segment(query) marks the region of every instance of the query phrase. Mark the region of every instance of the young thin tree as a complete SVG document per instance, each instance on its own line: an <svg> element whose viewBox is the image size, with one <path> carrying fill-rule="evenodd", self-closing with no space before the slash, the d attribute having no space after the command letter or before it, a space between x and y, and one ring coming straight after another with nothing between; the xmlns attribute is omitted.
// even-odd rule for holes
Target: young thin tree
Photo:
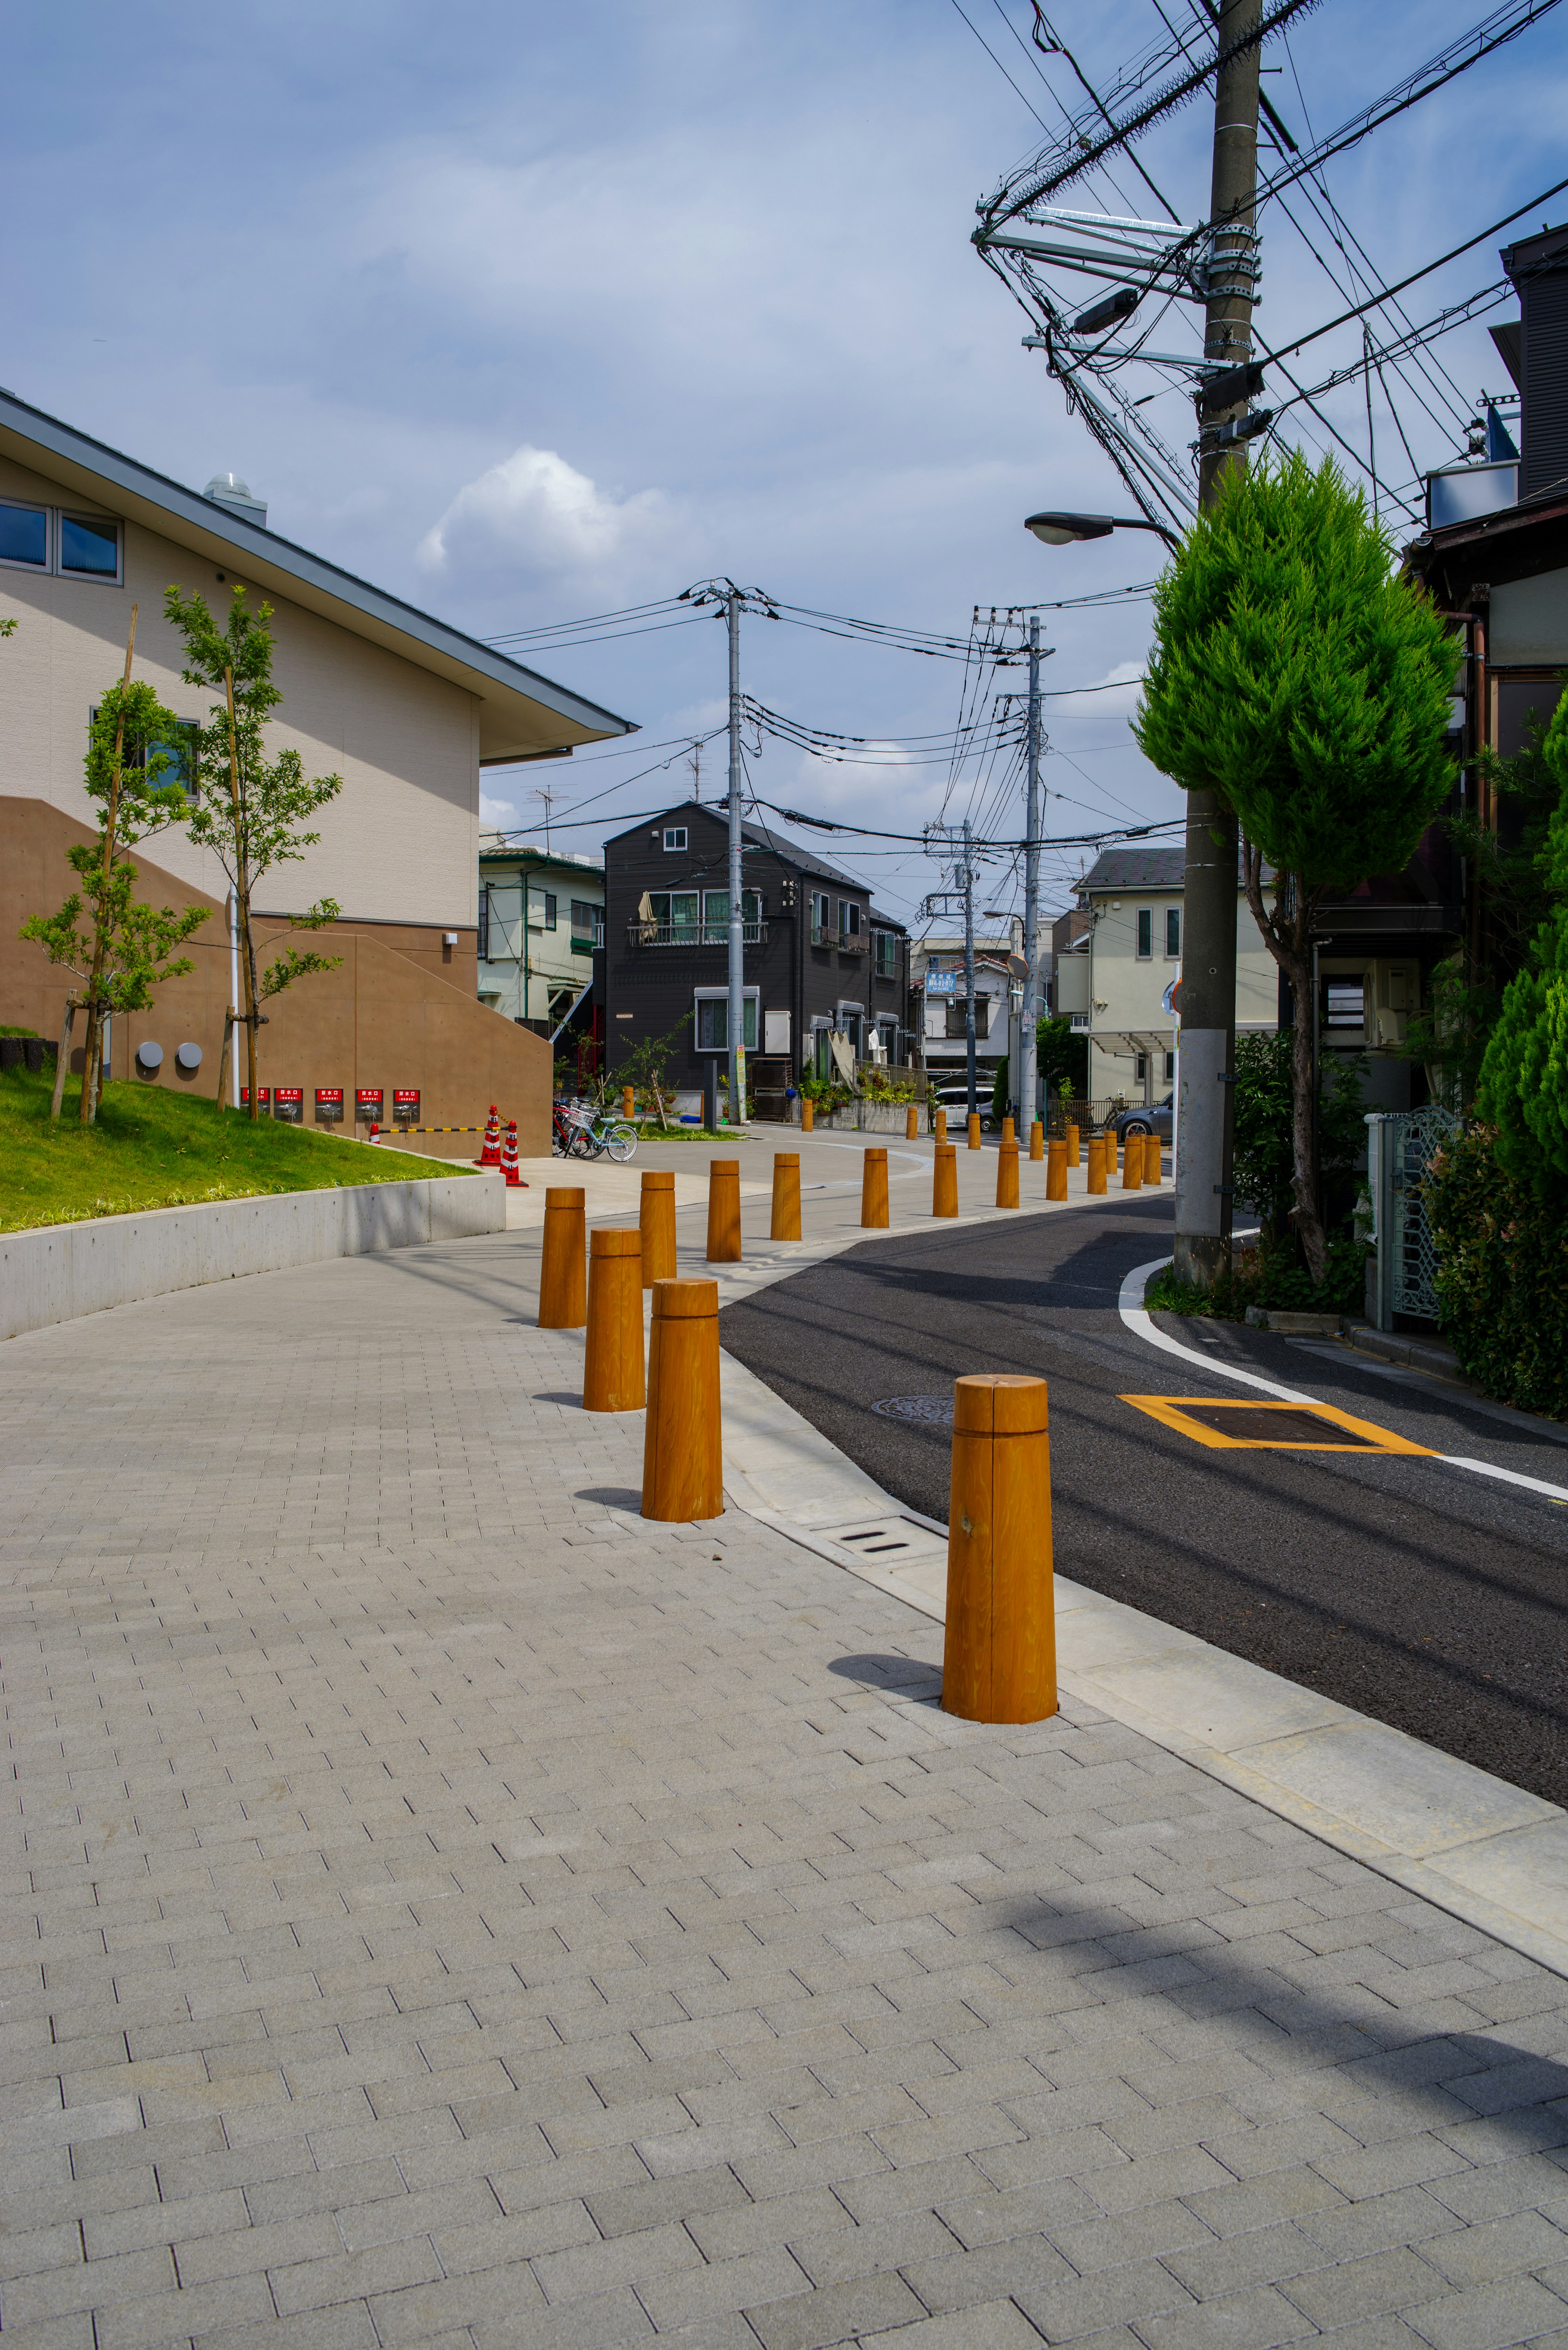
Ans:
<svg viewBox="0 0 1568 2350"><path fill-rule="evenodd" d="M42 945L51 962L68 968L82 985L67 998L50 1116L59 1118L75 1012L85 1004L88 1014L79 1120L93 1124L99 1096L105 1023L116 1013L147 1009L155 986L195 967L176 951L208 916L206 908L155 909L133 897L138 870L127 855L140 841L187 817L188 801L177 773L182 724L148 683L130 681L138 608L132 607L123 680L107 690L90 723L83 783L99 811L99 838L69 847L66 856L80 884L54 915L31 917L18 934Z"/></svg>
<svg viewBox="0 0 1568 2350"><path fill-rule="evenodd" d="M254 887L276 865L301 859L321 834L302 828L310 816L342 791L342 778L336 774L306 780L299 753L287 749L270 761L265 755L264 728L283 698L272 677L274 645L269 605L250 610L244 586L233 587L225 626L220 627L199 592L184 598L175 587L165 594L165 613L184 640L186 681L221 694L198 738L197 764L202 794L189 823L192 839L213 849L228 877L234 902L244 1007L230 1006L217 1088L223 1106L232 1028L246 1029L249 1115L258 1118L257 1033L267 1019L260 1006L305 975L337 967L342 959L289 948L262 973L257 972L251 908ZM325 897L289 921L293 931L318 931L337 918L338 901Z"/></svg>
<svg viewBox="0 0 1568 2350"><path fill-rule="evenodd" d="M1187 788L1216 785L1240 819L1245 896L1267 948L1290 983L1295 1013L1293 1044L1293 1221L1314 1283L1323 1280L1327 1250L1315 1176L1311 931L1324 893L1404 868L1455 780L1445 741L1459 649L1426 596L1396 571L1391 540L1329 461L1315 474L1297 452L1247 473L1231 473L1219 506L1200 515L1157 588L1155 639L1134 735L1153 763Z"/></svg>

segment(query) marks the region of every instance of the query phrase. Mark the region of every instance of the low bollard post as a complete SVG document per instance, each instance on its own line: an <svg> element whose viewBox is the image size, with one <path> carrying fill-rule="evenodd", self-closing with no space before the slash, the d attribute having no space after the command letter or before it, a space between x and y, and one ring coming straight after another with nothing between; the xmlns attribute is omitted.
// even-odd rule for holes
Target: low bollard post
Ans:
<svg viewBox="0 0 1568 2350"><path fill-rule="evenodd" d="M628 1121L634 1118L634 1088L629 1085L623 1087L622 1097L622 1117Z"/></svg>
<svg viewBox="0 0 1568 2350"><path fill-rule="evenodd" d="M587 1318L586 1230L586 1192L583 1187L550 1187L546 1191L537 1327L567 1330L583 1327Z"/></svg>
<svg viewBox="0 0 1568 2350"><path fill-rule="evenodd" d="M886 1229L889 1224L888 1152L885 1147L866 1149L864 1155L861 1224L863 1228Z"/></svg>
<svg viewBox="0 0 1568 2350"><path fill-rule="evenodd" d="M1000 1209L1016 1209L1019 1204L1019 1149L1016 1139L1004 1138L999 1149L995 1205Z"/></svg>
<svg viewBox="0 0 1568 2350"><path fill-rule="evenodd" d="M1117 1137L1115 1129L1107 1127L1103 1137L1106 1170L1107 1176L1114 1176L1117 1170Z"/></svg>
<svg viewBox="0 0 1568 2350"><path fill-rule="evenodd" d="M723 1513L717 1282L710 1278L662 1280L654 1284L647 1385L647 1413L641 1513L645 1518L670 1523L715 1518Z"/></svg>
<svg viewBox="0 0 1568 2350"><path fill-rule="evenodd" d="M589 1237L587 1341L582 1406L588 1411L615 1412L642 1409L645 1400L641 1249L640 1230L597 1228Z"/></svg>
<svg viewBox="0 0 1568 2350"><path fill-rule="evenodd" d="M1157 1133L1146 1139L1142 1158L1142 1180L1147 1185L1157 1187L1160 1184L1162 1174L1160 1139Z"/></svg>
<svg viewBox="0 0 1568 2350"><path fill-rule="evenodd" d="M641 1177L639 1216L642 1287L649 1288L659 1279L674 1277L677 1268L675 1204L675 1179L672 1171L644 1170Z"/></svg>
<svg viewBox="0 0 1568 2350"><path fill-rule="evenodd" d="M1045 1140L1044 1122L1038 1118L1031 1122L1030 1131L1029 1154L1032 1162L1040 1161L1044 1156Z"/></svg>
<svg viewBox="0 0 1568 2350"><path fill-rule="evenodd" d="M967 1146L970 1150L979 1150L981 1147L981 1114L977 1112L970 1112L967 1118Z"/></svg>
<svg viewBox="0 0 1568 2350"><path fill-rule="evenodd" d="M1064 1138L1052 1138L1048 1148L1046 1197L1048 1201L1065 1201L1068 1196L1067 1175L1067 1147Z"/></svg>
<svg viewBox="0 0 1568 2350"><path fill-rule="evenodd" d="M1002 1118L1002 1139L1004 1143L1017 1141L1014 1118L1010 1116Z"/></svg>
<svg viewBox="0 0 1568 2350"><path fill-rule="evenodd" d="M1142 1173L1143 1137L1129 1132L1124 1139L1122 1187L1124 1191L1133 1191L1141 1188Z"/></svg>
<svg viewBox="0 0 1568 2350"><path fill-rule="evenodd" d="M801 1129L803 1133L809 1134L814 1132L814 1104L811 1099L803 1096L801 1099Z"/></svg>
<svg viewBox="0 0 1568 2350"><path fill-rule="evenodd" d="M1066 1163L1069 1168L1075 1169L1080 1166L1080 1129L1075 1123L1066 1126L1064 1137L1067 1155Z"/></svg>
<svg viewBox="0 0 1568 2350"><path fill-rule="evenodd" d="M906 1140L914 1140L918 1139L918 1107L912 1102L907 1107L906 1120Z"/></svg>
<svg viewBox="0 0 1568 2350"><path fill-rule="evenodd" d="M741 1219L739 1195L740 1161L736 1159L711 1161L707 1244L706 1254L709 1263L740 1262L742 1258Z"/></svg>
<svg viewBox="0 0 1568 2350"><path fill-rule="evenodd" d="M800 1159L798 1152L774 1154L770 1238L775 1241L797 1242L801 1240Z"/></svg>
<svg viewBox="0 0 1568 2350"><path fill-rule="evenodd" d="M1104 1194L1107 1189L1105 1139L1099 1136L1090 1136L1087 1146L1087 1167L1086 1188L1089 1194Z"/></svg>
<svg viewBox="0 0 1568 2350"><path fill-rule="evenodd" d="M945 1107L939 1107L935 1112L934 1128L935 1138L938 1144L945 1144L947 1138L947 1113Z"/></svg>
<svg viewBox="0 0 1568 2350"><path fill-rule="evenodd" d="M1027 1377L991 1374L955 1380L942 1693L942 1710L973 1721L1018 1724L1044 1720L1057 1711L1047 1388L1044 1380Z"/></svg>
<svg viewBox="0 0 1568 2350"><path fill-rule="evenodd" d="M936 1217L958 1217L959 1210L956 1163L956 1145L940 1140L936 1147L933 1170L932 1215Z"/></svg>

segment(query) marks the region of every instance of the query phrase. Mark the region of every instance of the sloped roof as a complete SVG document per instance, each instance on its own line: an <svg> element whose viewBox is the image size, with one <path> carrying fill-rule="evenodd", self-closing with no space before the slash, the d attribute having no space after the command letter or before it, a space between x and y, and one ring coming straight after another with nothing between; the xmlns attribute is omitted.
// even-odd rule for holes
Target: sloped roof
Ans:
<svg viewBox="0 0 1568 2350"><path fill-rule="evenodd" d="M271 531L0 390L0 451L14 462L68 487L88 505L133 520L239 576L248 584L286 598L471 692L480 702L481 765L498 764L558 753L577 744L638 731L636 723L615 715Z"/></svg>
<svg viewBox="0 0 1568 2350"><path fill-rule="evenodd" d="M742 838L752 846L765 848L798 872L829 881L838 887L869 896L869 884L849 876L765 827L751 822L742 822ZM607 839L607 849L610 842L629 838L639 832L696 816L724 829L728 826L723 803L702 803L690 799L643 818ZM898 927L889 919L888 927Z"/></svg>
<svg viewBox="0 0 1568 2350"><path fill-rule="evenodd" d="M1075 885L1080 891L1092 891L1179 889L1183 887L1185 868L1185 845L1167 847L1156 846L1103 850L1086 875Z"/></svg>

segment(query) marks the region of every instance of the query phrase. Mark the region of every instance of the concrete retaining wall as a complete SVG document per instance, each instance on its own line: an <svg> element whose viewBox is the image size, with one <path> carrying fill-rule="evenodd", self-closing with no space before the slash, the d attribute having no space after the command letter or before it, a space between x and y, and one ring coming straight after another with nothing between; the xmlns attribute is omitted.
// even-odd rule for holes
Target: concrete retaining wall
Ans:
<svg viewBox="0 0 1568 2350"><path fill-rule="evenodd" d="M498 1173L305 1191L139 1212L0 1236L0 1339L111 1307L216 1281L354 1255L504 1231L506 1219L505 1187Z"/></svg>
<svg viewBox="0 0 1568 2350"><path fill-rule="evenodd" d="M901 1138L905 1135L908 1105L857 1101L840 1107L825 1117L819 1115L815 1120L816 1131L847 1130L892 1135ZM919 1111L918 1131L923 1136L929 1131L929 1119L923 1105L916 1105Z"/></svg>

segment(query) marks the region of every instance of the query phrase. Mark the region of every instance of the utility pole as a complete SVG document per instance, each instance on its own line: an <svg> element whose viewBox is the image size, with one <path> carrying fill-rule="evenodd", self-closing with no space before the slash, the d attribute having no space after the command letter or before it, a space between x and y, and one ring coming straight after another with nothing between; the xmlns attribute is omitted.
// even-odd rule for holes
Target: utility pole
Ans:
<svg viewBox="0 0 1568 2350"><path fill-rule="evenodd" d="M745 1123L745 1081L743 941L742 887L742 848L741 784L742 772L741 745L742 702L740 679L739 631L742 597L732 582L725 599L729 653L729 888L728 1013L729 1117L731 1127L739 1130Z"/></svg>
<svg viewBox="0 0 1568 2350"><path fill-rule="evenodd" d="M1183 920L1179 1129L1176 1200L1175 1268L1179 1274L1207 1289L1231 1261L1234 1061L1239 832L1237 820L1211 785L1188 794ZM1217 38L1220 58L1240 41L1247 44L1218 69L1210 218L1211 225L1204 352L1209 379L1199 397L1199 504L1206 511L1217 504L1229 469L1246 465L1247 421L1253 391L1251 318L1258 278L1255 215L1259 65L1260 0L1220 0Z"/></svg>
<svg viewBox="0 0 1568 2350"><path fill-rule="evenodd" d="M1027 780L1023 954L1025 962L1019 1055L1018 1095L1022 1129L1026 1138L1035 1115L1039 1003L1038 910L1041 817L1040 770L1041 735L1039 619L1031 617L1029 635L1029 676L1027 729Z"/></svg>
<svg viewBox="0 0 1568 2350"><path fill-rule="evenodd" d="M964 919L966 1011L965 1027L969 1110L972 1114L977 1108L973 888L976 877L971 856L971 824L967 818L961 827L962 858L951 866L952 887L928 894L921 903L921 920L950 916L953 899L961 897ZM928 843L939 843L950 851L961 837L958 827L929 826L925 836Z"/></svg>

